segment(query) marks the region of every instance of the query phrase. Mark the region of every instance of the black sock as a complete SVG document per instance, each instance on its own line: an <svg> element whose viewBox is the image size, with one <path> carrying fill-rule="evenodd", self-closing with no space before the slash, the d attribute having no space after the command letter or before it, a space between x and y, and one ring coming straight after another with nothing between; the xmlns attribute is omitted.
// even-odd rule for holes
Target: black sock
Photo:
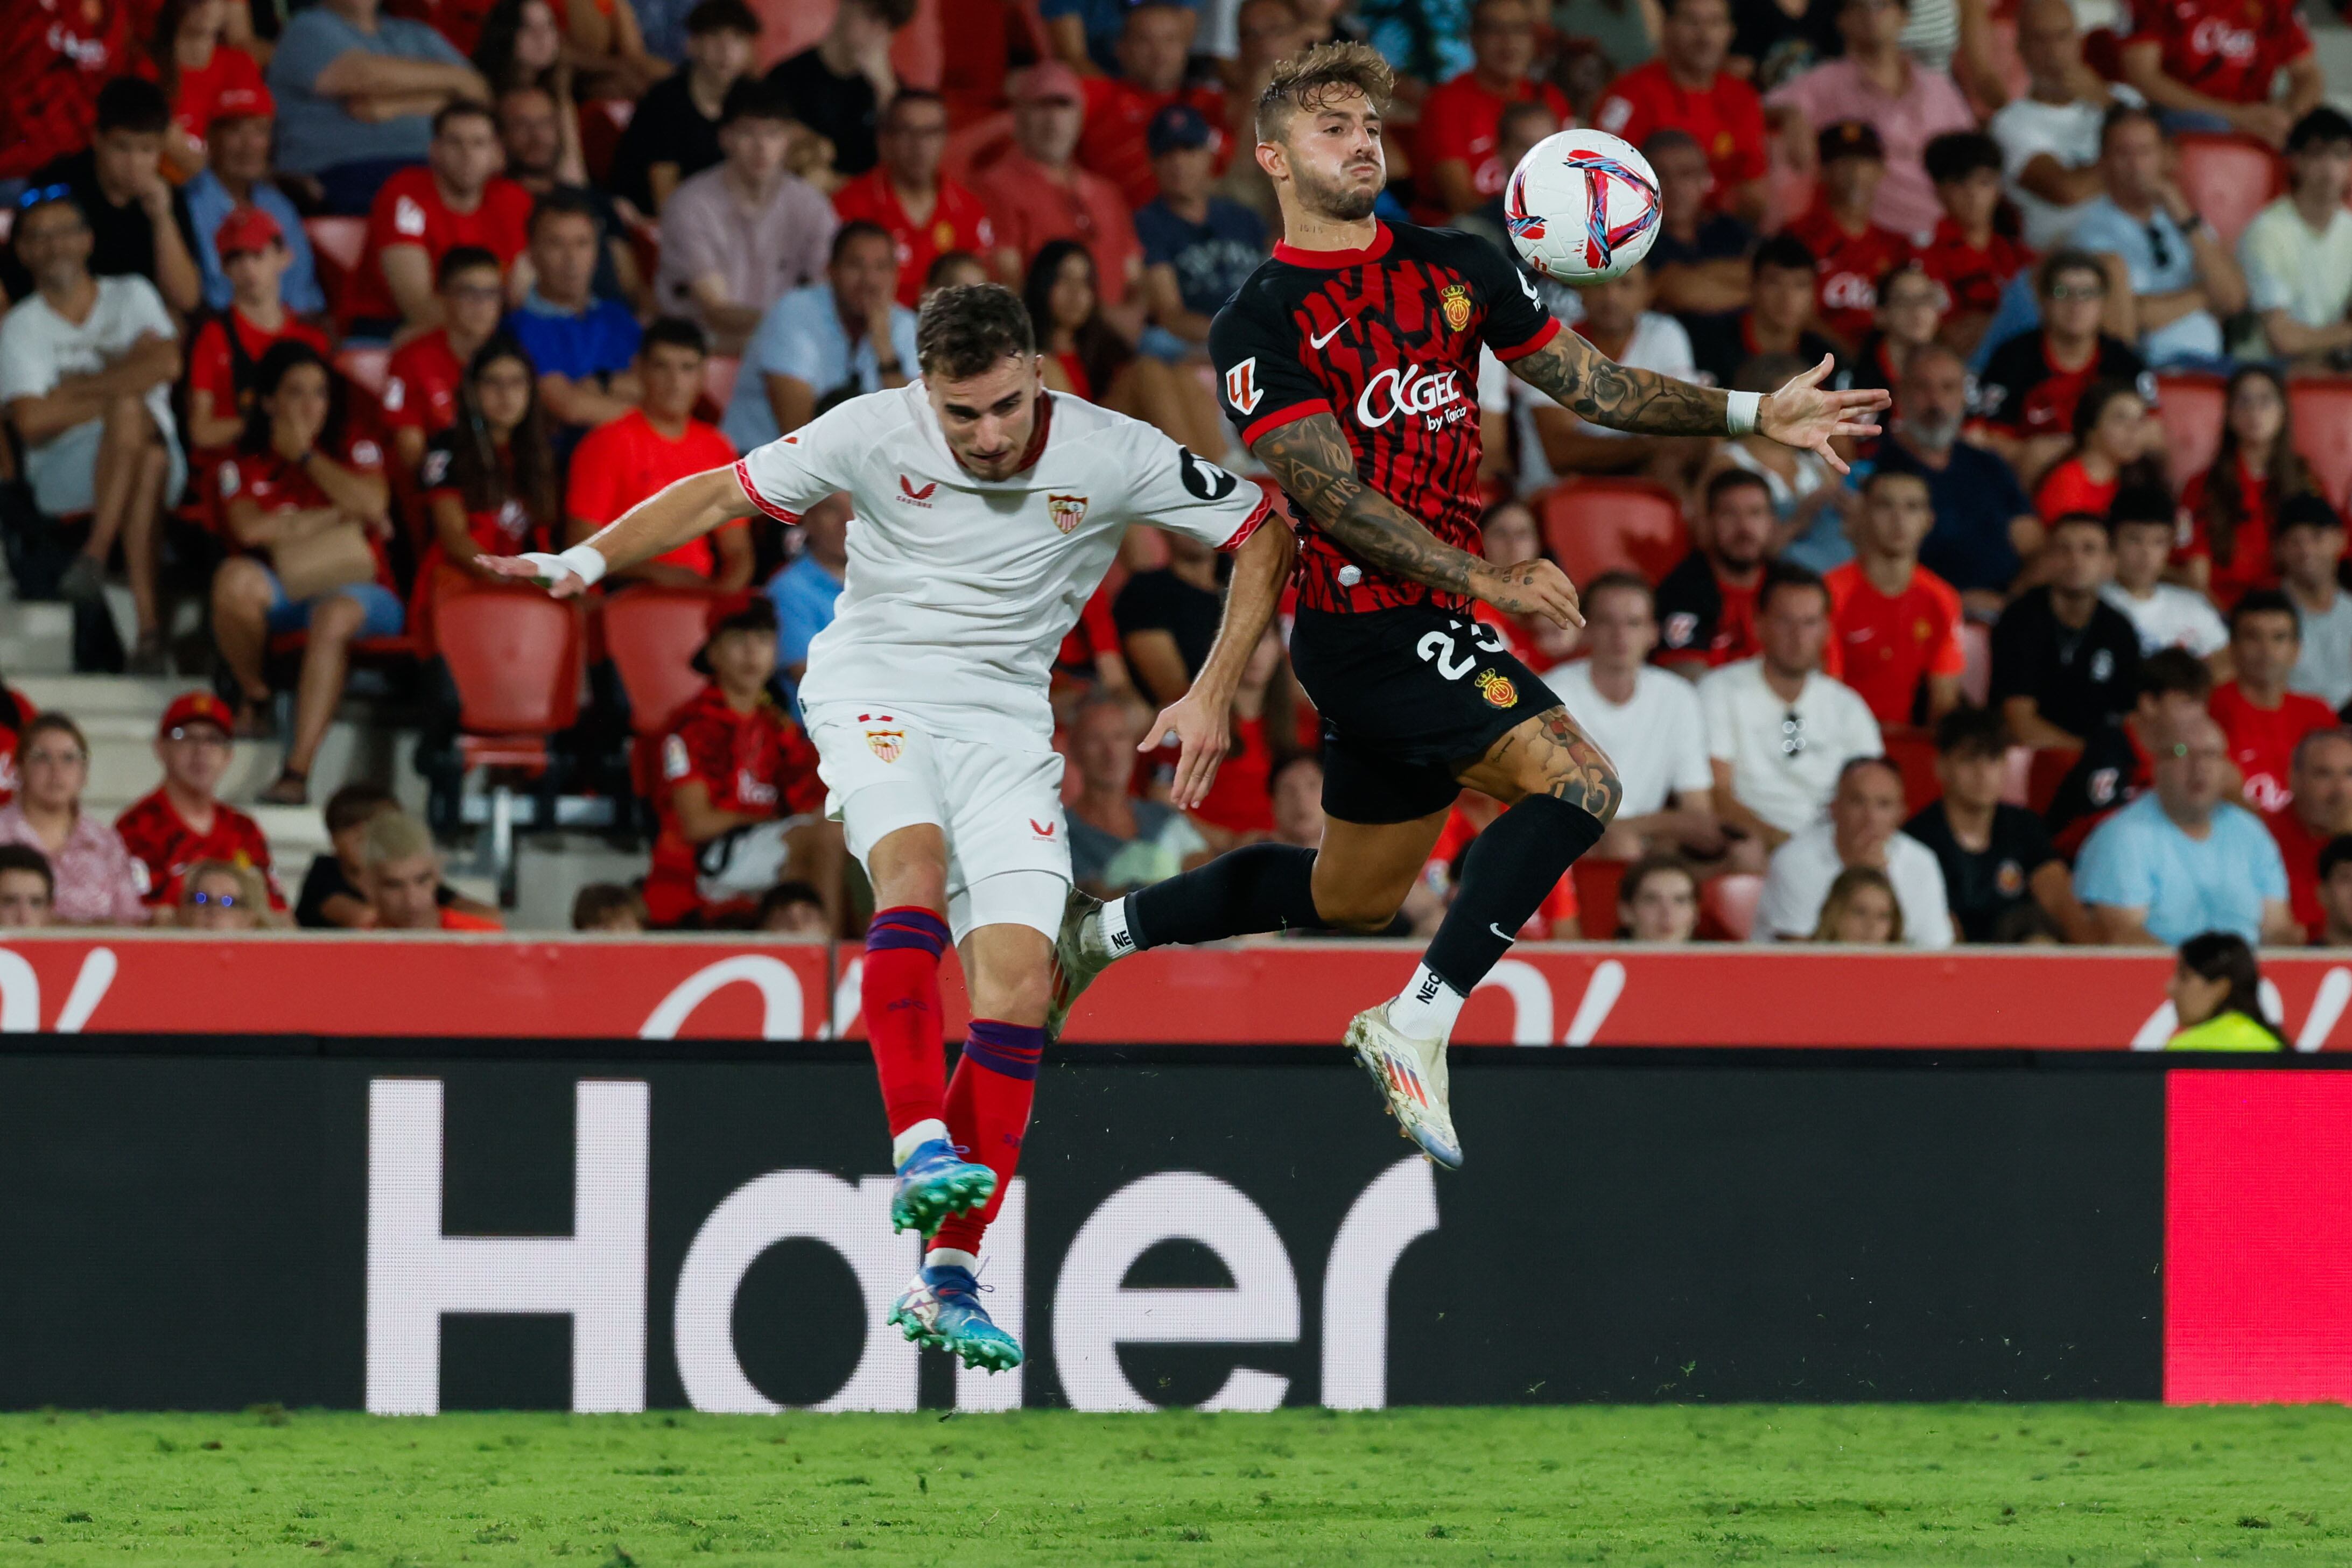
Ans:
<svg viewBox="0 0 2352 1568"><path fill-rule="evenodd" d="M1317 915L1310 883L1316 851L1290 845L1261 843L1237 848L1195 869L1127 896L1128 933L1138 949L1171 944L1193 945L1244 935L1290 929L1328 929Z"/></svg>
<svg viewBox="0 0 2352 1568"><path fill-rule="evenodd" d="M1573 862L1600 841L1605 825L1583 808L1545 794L1526 796L1479 833L1464 857L1460 887L1424 956L1427 967L1465 998L1507 953L1517 931L1538 910Z"/></svg>

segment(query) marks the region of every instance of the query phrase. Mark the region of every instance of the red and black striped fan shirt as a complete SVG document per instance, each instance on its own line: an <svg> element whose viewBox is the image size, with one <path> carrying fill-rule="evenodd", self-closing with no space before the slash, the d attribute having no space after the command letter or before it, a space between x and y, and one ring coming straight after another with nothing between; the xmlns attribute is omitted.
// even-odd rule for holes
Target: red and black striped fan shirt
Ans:
<svg viewBox="0 0 2352 1568"><path fill-rule="evenodd" d="M1333 413L1349 437L1360 479L1419 519L1440 539L1475 554L1478 549L1480 431L1475 385L1482 341L1507 362L1543 347L1559 329L1517 267L1486 240L1461 232L1382 225L1364 250L1316 252L1280 244L1215 318L1210 339L1223 406L1248 446L1286 423L1320 413ZM1379 570L1353 559L1294 503L1304 527L1297 580L1301 607L1360 612L1424 602L1459 610L1467 601Z"/></svg>

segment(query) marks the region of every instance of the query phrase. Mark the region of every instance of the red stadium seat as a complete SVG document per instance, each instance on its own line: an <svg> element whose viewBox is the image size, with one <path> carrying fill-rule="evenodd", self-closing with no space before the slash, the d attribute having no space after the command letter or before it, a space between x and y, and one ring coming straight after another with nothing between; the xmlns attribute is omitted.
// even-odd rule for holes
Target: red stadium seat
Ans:
<svg viewBox="0 0 2352 1568"><path fill-rule="evenodd" d="M334 362L337 370L372 400L380 402L388 379L389 348L352 346L338 350Z"/></svg>
<svg viewBox="0 0 2352 1568"><path fill-rule="evenodd" d="M2192 476L2202 474L2211 465L2221 438L2226 409L2225 381L2212 376L2178 375L2158 377L2158 412L2166 440L2168 477L2177 493Z"/></svg>
<svg viewBox="0 0 2352 1568"><path fill-rule="evenodd" d="M581 103L576 110L583 163L592 183L603 186L607 181L621 136L633 116L635 104L628 99L601 99Z"/></svg>
<svg viewBox="0 0 2352 1568"><path fill-rule="evenodd" d="M691 669L689 661L704 641L715 605L723 596L698 590L640 586L608 599L602 612L604 642L630 701L632 730L641 737L667 733L677 713L702 685L704 679Z"/></svg>
<svg viewBox="0 0 2352 1568"><path fill-rule="evenodd" d="M1584 584L1606 570L1628 568L1654 584L1688 552L1688 535L1678 499L1664 486L1642 480L1586 478L1566 481L1531 499L1545 539L1554 558L1573 582Z"/></svg>
<svg viewBox="0 0 2352 1568"><path fill-rule="evenodd" d="M1962 693L1967 701L1978 706L1985 706L1989 700L1991 660L1990 629L1980 622L1967 619L1960 626L1959 634L1964 654L1964 667L1961 677Z"/></svg>
<svg viewBox="0 0 2352 1568"><path fill-rule="evenodd" d="M1619 892L1629 863L1588 856L1576 862L1572 868L1581 937L1590 941L1608 941L1615 936L1618 919Z"/></svg>
<svg viewBox="0 0 2352 1568"><path fill-rule="evenodd" d="M2179 185L2193 208L2211 225L2221 244L2234 252L2239 236L2252 218L2280 192L2284 184L2281 162L2270 146L2253 138L2231 133L2185 132L2176 138Z"/></svg>
<svg viewBox="0 0 2352 1568"><path fill-rule="evenodd" d="M1940 798L1943 787L1936 773L1937 751L1930 733L1909 726L1883 726L1884 753L1903 778L1906 818Z"/></svg>
<svg viewBox="0 0 2352 1568"><path fill-rule="evenodd" d="M549 737L570 727L577 717L583 658L583 616L577 606L534 595L495 591L446 593L436 604L436 643L460 697L459 749L468 768L487 766L544 771Z"/></svg>
<svg viewBox="0 0 2352 1568"><path fill-rule="evenodd" d="M2060 785L2083 755L2079 748L2043 747L2033 749L2028 777L2025 805L2036 814L2046 814L2054 800Z"/></svg>
<svg viewBox="0 0 2352 1568"><path fill-rule="evenodd" d="M2352 495L2352 378L2329 377L2291 380L2288 393L2297 449L2310 465L2321 491L2333 506L2342 508Z"/></svg>
<svg viewBox="0 0 2352 1568"><path fill-rule="evenodd" d="M1701 894L1701 935L1722 940L1747 941L1751 935L1765 878L1757 873L1731 873L1714 878L1704 884Z"/></svg>
<svg viewBox="0 0 2352 1568"><path fill-rule="evenodd" d="M367 219L351 216L322 216L305 219L303 225L318 262L321 286L331 308L339 306L346 282L358 268L366 252Z"/></svg>

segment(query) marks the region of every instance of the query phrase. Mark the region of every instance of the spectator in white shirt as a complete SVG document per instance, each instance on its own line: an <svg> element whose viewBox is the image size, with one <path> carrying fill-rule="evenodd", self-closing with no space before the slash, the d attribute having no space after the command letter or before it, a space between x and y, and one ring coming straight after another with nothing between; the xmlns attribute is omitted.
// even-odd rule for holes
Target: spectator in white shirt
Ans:
<svg viewBox="0 0 2352 1568"><path fill-rule="evenodd" d="M2115 563L2114 576L2100 591L2100 598L2129 618L2137 632L2143 655L2168 647L2182 648L2212 665L2217 681L2229 679L2228 630L2217 610L2203 594L2161 579L2174 550L2178 527L2175 502L2161 486L2143 486L2120 489L2109 507L2108 523Z"/></svg>
<svg viewBox="0 0 2352 1568"><path fill-rule="evenodd" d="M794 132L792 107L773 88L745 78L728 89L718 137L724 154L721 162L682 180L663 206L656 294L659 308L698 319L711 336L715 352L737 356L770 306L787 292L821 279L838 220L826 196L786 168Z"/></svg>
<svg viewBox="0 0 2352 1568"><path fill-rule="evenodd" d="M2270 354L2306 368L2320 368L2352 346L2352 320L2347 320L2347 305L2352 305L2352 214L2345 204L2352 187L2352 118L2324 105L2305 115L2293 128L2285 143L2291 187L2255 215L2239 239L2239 256L2250 307L2259 315Z"/></svg>
<svg viewBox="0 0 2352 1568"><path fill-rule="evenodd" d="M2099 163L2101 120L2118 93L2084 63L2076 18L2070 0L2026 0L2018 9L2016 47L2029 77L2028 92L1994 113L1986 129L2003 150L2005 188L2022 216L2022 241L2036 252L2045 252L2064 246L2083 208L2104 190Z"/></svg>
<svg viewBox="0 0 2352 1568"><path fill-rule="evenodd" d="M2341 709L2352 697L2352 597L2339 588L2338 571L2347 545L2342 519L2322 497L2306 493L2281 502L2272 541L2273 557L2282 574L2282 588L2297 613L2301 634L2298 658L2288 676L2288 690L2318 697L2331 707Z"/></svg>
<svg viewBox="0 0 2352 1568"><path fill-rule="evenodd" d="M1772 854L1750 939L1759 941L1809 939L1820 924L1824 901L1842 871L1864 866L1884 872L1893 885L1902 915L1902 941L1916 947L1941 948L1954 943L1942 871L1934 852L1900 831L1906 809L1901 773L1883 758L1854 758L1841 768L1828 818L1793 835Z"/></svg>
<svg viewBox="0 0 2352 1568"><path fill-rule="evenodd" d="M1711 799L1713 781L1703 712L1692 684L1647 662L1658 637L1653 591L1645 580L1629 570L1605 572L1586 585L1582 596L1588 658L1555 668L1544 678L1578 722L1615 764L1625 791L1617 816L1593 853L1602 858L1632 860L1654 849L1686 848L1705 855L1719 852L1722 841Z"/></svg>
<svg viewBox="0 0 2352 1568"><path fill-rule="evenodd" d="M1846 762L1884 751L1878 725L1860 695L1820 671L1829 631L1829 593L1817 574L1784 565L1774 565L1759 591L1758 625L1761 654L1713 671L1698 685L1708 735L1717 813L1724 824L1756 849L1769 852L1818 820L1832 796Z"/></svg>

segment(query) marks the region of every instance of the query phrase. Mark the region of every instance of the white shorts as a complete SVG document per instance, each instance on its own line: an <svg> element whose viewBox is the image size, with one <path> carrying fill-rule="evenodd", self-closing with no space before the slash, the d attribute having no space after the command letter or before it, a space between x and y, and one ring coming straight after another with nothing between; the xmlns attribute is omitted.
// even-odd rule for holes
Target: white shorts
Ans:
<svg viewBox="0 0 2352 1568"><path fill-rule="evenodd" d="M1058 933L1072 873L1060 789L1065 761L1050 749L939 737L892 708L831 704L804 713L804 725L820 755L820 775L828 789L827 816L843 823L848 849L865 865L875 843L901 828L928 822L942 829L948 852L946 888L949 925L957 943L977 926L997 924L1026 925L1051 938Z"/></svg>

